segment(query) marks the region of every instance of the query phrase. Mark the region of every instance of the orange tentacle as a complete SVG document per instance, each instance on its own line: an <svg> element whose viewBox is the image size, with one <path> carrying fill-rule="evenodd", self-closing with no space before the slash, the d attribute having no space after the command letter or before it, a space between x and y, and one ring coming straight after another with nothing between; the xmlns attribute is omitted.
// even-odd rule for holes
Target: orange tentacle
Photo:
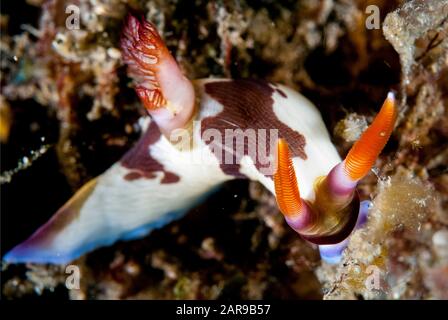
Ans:
<svg viewBox="0 0 448 320"><path fill-rule="evenodd" d="M290 157L288 145L284 139L280 139L278 142L277 151L277 168L274 177L275 193L280 211L287 217L291 218L298 215L302 210L302 202L297 184L296 177L292 161Z"/></svg>
<svg viewBox="0 0 448 320"><path fill-rule="evenodd" d="M347 175L354 181L362 179L369 171L374 164L377 158L386 144L393 130L397 114L394 95L389 93L380 111L372 123L353 146L349 152L345 160L345 164L344 168Z"/></svg>

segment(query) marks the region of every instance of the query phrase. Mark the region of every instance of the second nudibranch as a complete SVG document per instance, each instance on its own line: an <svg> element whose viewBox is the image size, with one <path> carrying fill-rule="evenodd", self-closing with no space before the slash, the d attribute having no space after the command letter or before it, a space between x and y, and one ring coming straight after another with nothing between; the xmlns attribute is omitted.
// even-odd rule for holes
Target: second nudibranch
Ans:
<svg viewBox="0 0 448 320"><path fill-rule="evenodd" d="M258 181L276 196L279 208L288 223L301 237L318 246L324 260L331 263L338 262L353 230L365 223L369 206L369 202L360 202L355 186L370 170L392 132L396 117L395 100L393 94L388 95L377 117L352 148L345 159L341 159L332 143L319 111L303 96L284 86L256 80L206 79L191 81L186 78L163 42L154 25L147 21L128 16L121 40L123 59L128 66L128 73L134 82L137 93L150 116L142 120L144 132L137 144L106 172L86 184L43 226L30 237L5 255L4 260L11 263L33 262L62 264L67 263L98 247L110 245L117 241L139 238L183 215L225 181L238 178Z"/></svg>

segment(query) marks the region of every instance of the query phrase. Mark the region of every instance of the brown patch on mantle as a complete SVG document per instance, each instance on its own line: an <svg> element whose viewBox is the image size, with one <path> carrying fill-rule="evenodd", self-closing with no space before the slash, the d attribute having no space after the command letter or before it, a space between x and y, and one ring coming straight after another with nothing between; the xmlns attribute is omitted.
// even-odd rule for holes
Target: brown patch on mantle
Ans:
<svg viewBox="0 0 448 320"><path fill-rule="evenodd" d="M256 131L260 129L266 129L266 139L261 139L258 134L256 143L264 143L267 154L271 154L271 148L276 146L270 146L270 129L277 129L279 138L284 138L288 142L293 157L307 158L304 149L306 142L304 136L290 128L278 119L273 110L274 101L272 97L274 90L267 82L256 80L243 79L245 80L219 81L205 84L205 92L211 97L224 106L223 111L214 116L203 119L201 125L201 135L208 129L215 129L219 131L222 137L225 137L225 130L229 129L233 130L240 129L244 131L247 129L255 129ZM237 177L245 177L240 172L240 168L239 159L235 159L236 149L235 143L233 143L233 151L221 150L222 159L219 159L221 169L227 174ZM248 143L255 143L250 138L244 139L244 155L248 155ZM252 159L258 169L270 166L259 162L259 159ZM214 145L212 140L205 142L211 147L212 152L221 146ZM231 164L224 163L225 157L233 157L235 161ZM220 156L215 153L215 156Z"/></svg>
<svg viewBox="0 0 448 320"><path fill-rule="evenodd" d="M162 164L152 157L149 149L151 145L155 144L161 137L161 133L157 125L153 120L151 122L147 130L134 147L125 154L121 160L121 164L125 167L133 171L129 173L124 177L127 180L133 180L142 178L151 179L157 178L155 172L163 172L164 176L160 183L164 184L175 183L179 181L180 177L174 173L165 170L163 164Z"/></svg>

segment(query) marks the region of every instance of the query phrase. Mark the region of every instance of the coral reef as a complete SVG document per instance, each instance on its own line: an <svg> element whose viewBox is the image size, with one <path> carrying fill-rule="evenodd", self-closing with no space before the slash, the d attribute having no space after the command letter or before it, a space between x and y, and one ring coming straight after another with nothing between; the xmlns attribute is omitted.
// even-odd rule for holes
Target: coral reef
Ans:
<svg viewBox="0 0 448 320"><path fill-rule="evenodd" d="M138 120L143 111L127 77L118 47L123 18L127 11L143 15L155 24L188 78L215 76L262 78L288 85L302 92L319 108L340 154L344 155L377 111L382 100L390 89L397 91L400 104L398 124L373 173L363 180L359 188L362 199L372 199L371 215L365 228L355 232L340 264L333 266L320 262L318 251L287 227L272 196L258 184L236 181L226 184L220 191L180 220L154 232L144 239L121 243L98 250L72 263L80 269L80 289L66 289L66 266L3 265L1 284L3 298L102 299L218 299L235 298L258 299L447 299L448 285L448 55L448 3L436 0L385 1L345 0L218 1L106 0L29 0L19 5L28 13L21 16L2 4L0 49L2 71L0 105L2 244L3 253L23 239L46 220L80 186L109 167L137 140L141 129ZM66 5L74 3L79 9L79 29L67 27ZM368 5L377 5L382 28L366 28Z"/></svg>

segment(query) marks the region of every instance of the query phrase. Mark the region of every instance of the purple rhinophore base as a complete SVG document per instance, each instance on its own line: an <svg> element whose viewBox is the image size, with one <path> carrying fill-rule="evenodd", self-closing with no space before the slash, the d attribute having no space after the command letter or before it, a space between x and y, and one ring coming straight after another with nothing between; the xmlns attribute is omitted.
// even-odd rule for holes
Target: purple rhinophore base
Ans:
<svg viewBox="0 0 448 320"><path fill-rule="evenodd" d="M301 232L302 231L307 229L313 222L313 217L312 210L306 202L302 200L302 212L295 217L285 217L285 220L291 228L300 234Z"/></svg>
<svg viewBox="0 0 448 320"><path fill-rule="evenodd" d="M344 161L334 167L327 176L330 192L332 195L340 197L350 197L353 193L353 192L357 185L357 181L353 181L349 178L345 172L344 168L345 164Z"/></svg>
<svg viewBox="0 0 448 320"><path fill-rule="evenodd" d="M349 243L350 237L349 237L339 243L328 245L319 245L319 249L322 260L330 264L338 264L341 260L343 251L347 247ZM354 230L356 230L363 227L367 221L368 214L370 209L372 205L371 201L365 200L360 203L360 209L357 221Z"/></svg>

